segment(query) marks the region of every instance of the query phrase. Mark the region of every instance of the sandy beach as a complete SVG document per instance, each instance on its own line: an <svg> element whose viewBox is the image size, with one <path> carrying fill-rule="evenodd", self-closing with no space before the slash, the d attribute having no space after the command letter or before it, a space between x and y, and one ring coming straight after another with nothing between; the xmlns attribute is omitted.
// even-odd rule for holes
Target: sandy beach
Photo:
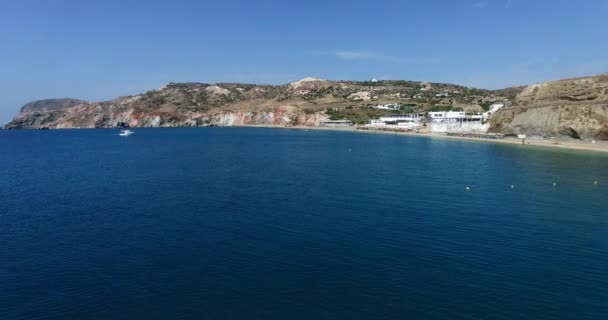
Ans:
<svg viewBox="0 0 608 320"><path fill-rule="evenodd" d="M412 131L387 131L358 127L330 127L296 126L279 126L257 125L252 127L278 128L287 129L314 130L322 130L365 133L374 134L399 135L415 136L466 141L507 144L522 145L522 141L514 137L507 137L500 139L494 139L476 138L456 136L449 136L445 134L424 132L417 133ZM555 148L573 150L601 152L608 152L608 141L597 141L595 142L582 140L546 139L541 139L532 137L525 140L525 146Z"/></svg>

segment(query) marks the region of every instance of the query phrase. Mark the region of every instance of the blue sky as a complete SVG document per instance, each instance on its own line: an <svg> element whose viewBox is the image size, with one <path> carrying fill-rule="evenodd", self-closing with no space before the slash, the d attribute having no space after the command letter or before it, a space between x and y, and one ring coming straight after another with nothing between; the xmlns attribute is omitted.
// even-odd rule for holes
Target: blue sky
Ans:
<svg viewBox="0 0 608 320"><path fill-rule="evenodd" d="M32 100L47 98L72 97L95 101L146 91L171 81L238 82L281 84L309 76L333 79L399 79L449 82L486 88L496 88L560 78L608 72L608 0L527 0L329 1L312 0L306 1L120 1L0 0L0 124L8 121L23 104Z"/></svg>

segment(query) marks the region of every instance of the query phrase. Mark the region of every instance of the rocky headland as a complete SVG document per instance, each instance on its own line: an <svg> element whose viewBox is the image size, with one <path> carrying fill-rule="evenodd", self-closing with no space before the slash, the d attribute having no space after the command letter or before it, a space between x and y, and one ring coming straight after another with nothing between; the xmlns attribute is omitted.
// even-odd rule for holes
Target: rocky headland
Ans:
<svg viewBox="0 0 608 320"><path fill-rule="evenodd" d="M463 110L469 112L483 112L493 103L499 102L507 105L494 114L488 131L510 135L523 134L542 137L560 137L608 140L608 74L596 76L554 81L529 86L515 87L494 91L451 84L410 81L332 81L314 78L307 78L284 85L266 85L223 83L214 84L194 83L170 83L160 88L136 95L121 97L110 101L90 102L74 99L53 99L31 102L22 107L18 115L6 125L5 129L115 128L124 127L244 126L250 125L295 126L317 126L324 120L348 119L359 125L383 114L440 110ZM400 104L402 109L397 111L368 108L380 104Z"/></svg>

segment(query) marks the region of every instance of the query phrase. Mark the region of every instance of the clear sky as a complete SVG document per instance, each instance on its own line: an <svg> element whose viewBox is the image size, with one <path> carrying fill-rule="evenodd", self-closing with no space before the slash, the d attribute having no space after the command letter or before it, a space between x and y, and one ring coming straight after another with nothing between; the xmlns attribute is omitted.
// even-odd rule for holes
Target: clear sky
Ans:
<svg viewBox="0 0 608 320"><path fill-rule="evenodd" d="M94 101L146 91L172 81L237 82L281 84L309 76L331 79L399 79L447 82L486 88L496 88L560 78L608 72L608 0L489 0L365 1L297 0L216 1L50 0L0 0L0 124L7 122L23 104L32 100L47 98L71 97Z"/></svg>

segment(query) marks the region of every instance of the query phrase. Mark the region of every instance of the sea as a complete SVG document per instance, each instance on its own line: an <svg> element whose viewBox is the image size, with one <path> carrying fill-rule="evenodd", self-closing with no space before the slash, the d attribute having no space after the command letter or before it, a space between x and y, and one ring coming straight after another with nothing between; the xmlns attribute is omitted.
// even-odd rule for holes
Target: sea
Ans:
<svg viewBox="0 0 608 320"><path fill-rule="evenodd" d="M120 137L117 130L0 130L0 320L43 319L608 319L608 154L424 137L294 129L212 128L133 129L135 136Z"/></svg>

